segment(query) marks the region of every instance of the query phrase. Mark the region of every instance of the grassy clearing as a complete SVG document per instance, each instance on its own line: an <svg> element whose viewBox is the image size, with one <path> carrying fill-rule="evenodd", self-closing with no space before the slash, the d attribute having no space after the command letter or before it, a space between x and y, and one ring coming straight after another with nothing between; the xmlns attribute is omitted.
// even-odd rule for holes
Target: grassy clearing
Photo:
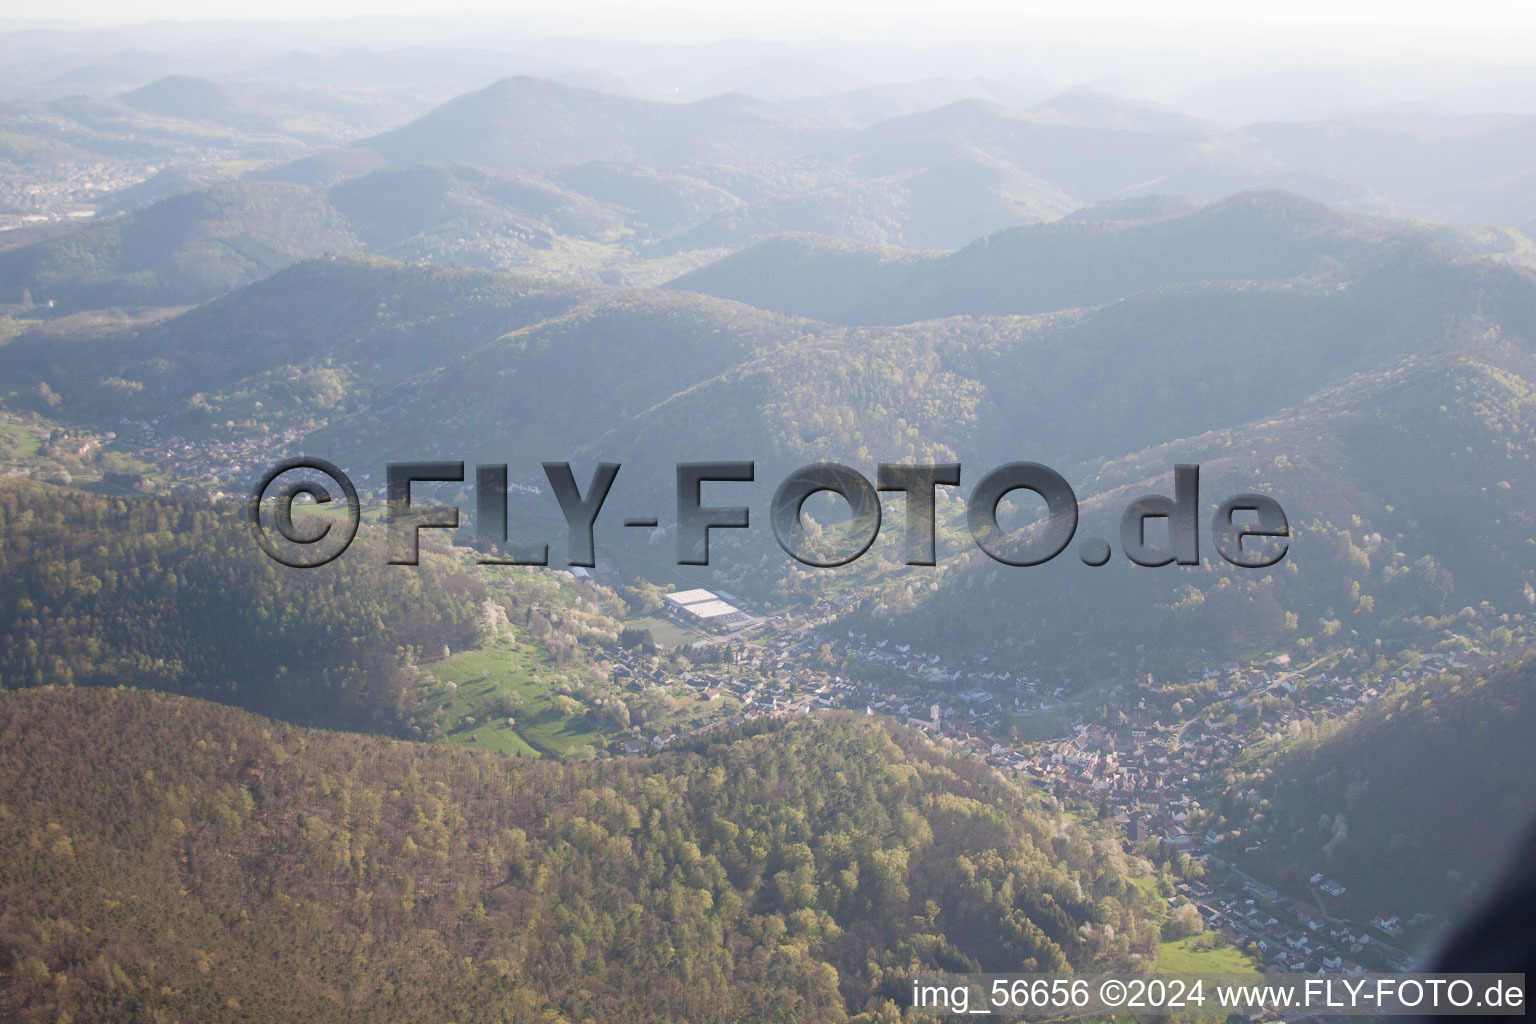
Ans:
<svg viewBox="0 0 1536 1024"><path fill-rule="evenodd" d="M1175 974L1197 974L1210 973L1256 975L1260 973L1247 955L1241 951L1225 944L1215 948L1200 948L1212 939L1208 936L1196 936L1160 944L1159 951L1158 969L1160 973Z"/></svg>
<svg viewBox="0 0 1536 1024"><path fill-rule="evenodd" d="M1012 720L1017 727L1019 742L1035 742L1059 738L1071 734L1070 726L1065 716L1059 712L1049 711L1026 715L1017 715Z"/></svg>
<svg viewBox="0 0 1536 1024"><path fill-rule="evenodd" d="M1162 893L1162 887L1158 878L1151 876L1133 876L1128 879L1152 900L1161 901L1169 894Z"/></svg>
<svg viewBox="0 0 1536 1024"><path fill-rule="evenodd" d="M337 493L331 502L319 503L308 497L293 501L290 507L292 517L297 520L309 517L328 517L339 520L346 518L348 511L344 495ZM360 506L359 516L360 520L363 514Z"/></svg>
<svg viewBox="0 0 1536 1024"><path fill-rule="evenodd" d="M42 446L42 440L28 425L6 417L0 417L0 449L10 449L12 453L24 456L35 456Z"/></svg>
<svg viewBox="0 0 1536 1024"><path fill-rule="evenodd" d="M1157 973L1172 975L1203 974L1236 974L1257 976L1260 972L1247 954L1229 944L1219 933L1209 932L1203 934L1160 943L1158 953ZM1158 877L1149 875L1129 876L1128 880L1146 895L1152 921L1160 923L1166 920L1169 914L1167 900L1169 894Z"/></svg>
<svg viewBox="0 0 1536 1024"><path fill-rule="evenodd" d="M473 744L482 749L524 756L563 756L593 752L605 744L602 736L591 728L581 713L570 715L556 704L560 696L532 679L533 670L543 664L542 651L531 644L502 641L479 649L458 653L430 667L430 675L437 681L425 691L423 698L443 709L435 716L449 743ZM506 698L515 699L516 707L501 707ZM512 717L515 725L507 726L507 718ZM466 716L474 719L473 725L465 722Z"/></svg>
<svg viewBox="0 0 1536 1024"><path fill-rule="evenodd" d="M659 615L651 615L625 621L627 627L650 630L657 647L664 651L709 638L710 634L686 627Z"/></svg>

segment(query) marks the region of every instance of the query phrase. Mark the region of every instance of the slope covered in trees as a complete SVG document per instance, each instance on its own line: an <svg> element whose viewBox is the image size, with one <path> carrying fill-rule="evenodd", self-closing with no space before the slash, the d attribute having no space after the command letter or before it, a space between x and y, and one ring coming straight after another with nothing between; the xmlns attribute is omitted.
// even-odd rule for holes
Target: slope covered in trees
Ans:
<svg viewBox="0 0 1536 1024"><path fill-rule="evenodd" d="M1120 874L1115 853L976 760L943 754L914 733L850 719L806 719L690 753L565 765L502 758L457 749L305 731L197 700L118 689L40 689L0 695L0 841L10 854L0 866L0 999L17 1019L109 1021L140 1019L365 1021L841 1021L901 1000L914 971L1110 968L1152 951L1160 936L1137 922L1143 895Z"/></svg>
<svg viewBox="0 0 1536 1024"><path fill-rule="evenodd" d="M1361 373L1273 416L1087 464L1073 481L1082 505L1077 537L1117 538L1121 510L1144 493L1172 494L1172 465L1188 461L1201 466L1200 566L1143 568L1118 557L1102 568L1087 568L1071 548L1046 566L1009 569L972 547L956 514L943 576L893 578L861 612L880 631L926 645L1004 646L1078 684L1152 669L1160 677L1219 662L1234 652L1323 649L1327 645L1434 634L1434 619L1486 601L1494 612L1528 619L1535 578L1529 553L1536 542L1536 525L1527 498L1536 434L1531 358L1522 347L1487 338L1460 356L1410 357L1387 370ZM1246 490L1270 495L1287 511L1291 532L1288 554L1276 568L1259 571L1232 567L1215 555L1209 531L1212 512L1225 497Z"/></svg>
<svg viewBox="0 0 1536 1024"><path fill-rule="evenodd" d="M48 382L62 402L61 409L109 422L121 417L164 418L188 434L206 431L211 417L262 420L303 428L304 418L331 417L366 400L374 389L432 369L508 331L563 312L585 299L592 289L579 284L446 268L413 268L364 256L306 262L150 329L117 336L108 345L88 336L50 337L40 332L6 346L0 359L12 374Z"/></svg>
<svg viewBox="0 0 1536 1024"><path fill-rule="evenodd" d="M621 603L610 591L542 570L476 566L466 553L446 550L425 536L419 566L387 566L383 527L369 517L346 556L318 569L296 570L270 561L253 543L241 505L162 497L106 497L51 486L13 482L0 487L0 565L11 584L0 598L0 690L55 685L127 685L198 696L304 724L454 743L534 757L584 757L673 728L685 730L726 717L735 703L700 701L689 687L627 686L610 662L619 648Z"/></svg>
<svg viewBox="0 0 1536 1024"><path fill-rule="evenodd" d="M1024 244L1010 234L939 260L975 264L971 271L941 271L900 250L848 254L860 264L845 273L818 257L806 265L765 250L800 305L878 305L880 276L909 305L922 291L911 274L965 288L928 312L968 311L969 318L841 331L706 299L618 291L552 280L400 266L369 258L306 263L172 321L103 343L35 333L4 348L0 364L31 390L43 384L63 401L57 412L106 420L166 416L190 434L232 419L237 425L359 412L349 447L380 444L392 432L378 429L424 401L467 424L495 424L516 435L575 419L558 439L565 449L632 434L636 415L708 423L762 409L775 412L769 442L839 459L863 447L886 458L903 450L914 423L981 458L1013 457L1021 435L1057 461L1110 456L1275 412L1330 384L1407 354L1443 349L1488 323L1519 339L1536 323L1536 287L1528 270L1459 254L1427 237L1328 212L1291 197L1258 194L1166 221L1052 226L1084 266L1071 287L1033 274L1060 246ZM934 405L922 387L892 387L914 371L974 394L972 402L942 403L974 421L926 424L915 408ZM606 387L636 399L578 408L581 393ZM1228 257L1241 238L1266 238L1250 266ZM522 384L545 374L571 388ZM905 317L895 301L876 318ZM1090 299L1108 304L1053 312ZM1085 402L1104 414L1084 418Z"/></svg>
<svg viewBox="0 0 1536 1024"><path fill-rule="evenodd" d="M1450 261L1456 253L1488 243L1447 231L1438 237L1418 225L1339 212L1294 194L1266 191L1234 195L1208 205L1106 204L1054 222L1012 227L982 238L951 253L907 253L827 238L792 237L767 240L682 276L668 285L741 301L762 308L849 324L896 324L955 315L1031 314L1108 303L1151 289L1199 283L1271 282L1301 279L1339 283L1388 268Z"/></svg>
<svg viewBox="0 0 1536 1024"><path fill-rule="evenodd" d="M20 304L28 293L34 302L54 301L62 311L119 306L169 306L205 301L277 271L301 259L359 247L347 220L326 202L323 195L291 184L232 182L163 200L145 209L0 254L0 301Z"/></svg>
<svg viewBox="0 0 1536 1024"><path fill-rule="evenodd" d="M1424 235L1400 234L1279 196L1255 196L1158 222L1186 242L1200 233L1189 223L1271 222L1277 236L1269 272L1300 276L1269 281L1201 281L1143 289L1105 305L1033 315L968 316L885 327L835 327L682 291L616 288L350 258L309 262L174 319L118 334L67 341L35 331L0 350L0 365L52 404L53 417L163 419L191 436L309 426L305 446L373 475L390 459L421 458L425 428L433 450L470 461L513 462L526 474L551 457L623 462L615 516L667 508L674 462L700 458L755 459L760 483L741 493L759 505L788 470L817 458L848 462L872 474L875 460L964 460L974 475L1008 460L1035 457L1066 473L1085 505L1083 536L1112 536L1120 507L1143 492L1167 489L1166 475L1178 461L1205 464L1208 503L1258 487L1281 500L1303 542L1277 574L1197 573L1118 566L1094 576L1076 564L1001 573L955 529L943 574L895 578L868 611L886 629L917 637L1008 638L1012 596L1032 611L1024 620L1064 624L1043 632L1072 643L1095 623L1131 621L1138 629L1110 631L1134 647L1172 618L1187 623L1193 648L1250 649L1321 637L1318 621L1366 632L1403 615L1444 614L1446 602L1518 602L1529 579L1522 546L1534 534L1518 497L1529 478L1530 386L1536 288L1529 270L1455 252ZM754 549L723 556L720 586L762 599L783 598L788 561L761 530ZM1466 501L1477 494L1501 525L1494 543L1477 544ZM1142 285L1163 251L1149 244L1127 265ZM1121 259L1113 231L1099 239L1104 260ZM1123 569L1134 582L1104 595L1104 580Z"/></svg>
<svg viewBox="0 0 1536 1024"><path fill-rule="evenodd" d="M1415 677L1345 720L1311 731L1268 752L1255 752L1251 769L1221 800L1222 826L1242 828L1250 841L1264 839L1266 847L1255 859L1275 877L1301 883L1318 870L1338 879L1351 891L1333 907L1338 915L1366 919L1385 910L1407 917L1418 912L1441 914L1467 906L1500 865L1499 858L1526 825L1536 804L1536 764L1529 755L1529 738L1536 727L1536 656L1472 665L1447 672L1410 670Z"/></svg>
<svg viewBox="0 0 1536 1024"><path fill-rule="evenodd" d="M517 75L455 99L404 126L355 144L399 163L450 159L498 170L535 171L602 160L675 166L691 162L748 163L805 154L827 138L834 124L738 95L725 95L686 104L670 104L624 97Z"/></svg>
<svg viewBox="0 0 1536 1024"><path fill-rule="evenodd" d="M8 582L0 596L0 683L9 688L54 684L129 684L202 696L297 720L336 727L406 731L417 711L410 681L400 670L401 648L436 651L479 640L486 588L442 560L430 561L407 573L390 572L383 553L360 536L357 555L315 570L293 571L266 558L252 542L241 506L144 497L112 498L44 485L0 486L0 568Z"/></svg>

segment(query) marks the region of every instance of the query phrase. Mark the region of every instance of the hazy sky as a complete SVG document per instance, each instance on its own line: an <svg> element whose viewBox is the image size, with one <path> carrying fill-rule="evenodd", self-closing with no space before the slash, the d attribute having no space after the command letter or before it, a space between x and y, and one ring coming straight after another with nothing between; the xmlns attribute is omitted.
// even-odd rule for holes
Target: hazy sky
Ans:
<svg viewBox="0 0 1536 1024"><path fill-rule="evenodd" d="M54 0L43 6L3 0L0 16L75 20L100 25L152 20L339 18L363 15L430 15L446 11L491 12L530 18L551 28L597 34L623 26L648 26L659 35L677 28L768 31L801 35L808 32L867 33L881 41L980 38L1018 40L1043 31L1118 43L1137 38L1145 42L1280 44L1324 51L1364 51L1383 46L1433 52L1444 47L1464 53L1483 45L1509 59L1536 41L1536 4L1529 0L1233 0L1105 0L988 2L981 0L675 0L620 5L596 0L523 1L519 0L229 0Z"/></svg>

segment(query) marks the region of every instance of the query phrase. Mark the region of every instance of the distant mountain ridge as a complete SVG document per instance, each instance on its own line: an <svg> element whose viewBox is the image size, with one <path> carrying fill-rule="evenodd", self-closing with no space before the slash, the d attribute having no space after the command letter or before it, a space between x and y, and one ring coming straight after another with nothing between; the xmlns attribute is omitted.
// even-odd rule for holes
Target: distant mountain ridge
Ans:
<svg viewBox="0 0 1536 1024"><path fill-rule="evenodd" d="M796 236L765 241L677 279L668 285L734 299L756 306L841 323L896 324L959 314L986 315L1027 314L1107 303L1147 289L1199 282L1276 281L1310 276L1341 281L1365 267L1389 260L1396 251L1418 251L1423 259L1448 260L1453 250L1405 224L1341 213L1294 195L1266 190L1189 208L1172 201L1148 219L1097 218L1089 211L1057 222L1005 229L950 254L920 254L876 249L839 241Z"/></svg>
<svg viewBox="0 0 1536 1024"><path fill-rule="evenodd" d="M805 154L830 134L830 124L738 95L724 95L687 104L667 104L612 95L526 77L512 77L452 101L405 126L357 143L356 147L374 150L397 164L449 159L505 171L542 171L601 159L675 166L697 161L718 162L739 159L777 159Z"/></svg>
<svg viewBox="0 0 1536 1024"><path fill-rule="evenodd" d="M190 160L169 141L191 132L199 146L293 147L286 104L305 100L173 74L110 100L65 99L43 109L0 109L0 162L12 137L83 157L93 132L155 152L172 145L167 170L99 201L101 213L130 212L61 231L61 241L0 260L0 299L51 298L62 312L126 305L178 305L205 300L312 255L362 248L386 257L501 269L525 268L608 282L656 283L786 232L820 234L852 242L964 251L1017 225L1096 221L1169 219L1173 194L1220 207L1234 195L1278 189L1356 210L1389 213L1403 196L1414 213L1448 202L1443 180L1458 180L1466 155L1378 129L1408 156L1384 166L1363 162L1354 132L1303 124L1226 129L1161 108L1079 88L1018 110L975 97L863 126L733 94L686 103L661 103L525 76L505 78L382 133L252 170L246 180L190 191L235 171ZM1509 122L1479 133L1478 210L1507 223L1525 223L1536 200L1536 169L1520 163L1529 125ZM895 293L878 319L834 306L790 307L764 294L748 300L835 320L891 322L954 312L955 303L922 303L935 282L885 281ZM1023 300L985 306L986 290L962 296L969 312L1028 311L1104 301L1091 287L1051 305ZM1030 266L1031 273L1068 281L1089 271L1058 246L1061 266ZM1498 244L1514 258L1536 264L1536 244L1513 236ZM219 122L240 123L239 139L216 140ZM336 97L324 117L350 118L347 101ZM13 156L30 161L44 152L26 143ZM60 129L64 117L96 128ZM1179 280L1211 278L1197 266ZM1029 242L1010 257L1027 264ZM278 194L290 208L266 212ZM281 183L311 191L278 193Z"/></svg>
<svg viewBox="0 0 1536 1024"><path fill-rule="evenodd" d="M206 79L183 75L173 75L159 79L118 97L121 102L145 111L169 115L190 120L217 120L230 116L234 102L229 91L219 84Z"/></svg>
<svg viewBox="0 0 1536 1024"><path fill-rule="evenodd" d="M462 459L535 465L553 454L626 463L626 501L667 503L674 460L753 457L765 486L805 461L937 460L983 467L1031 455L1070 475L1087 512L1104 516L1132 485L1156 489L1176 461L1210 463L1212 489L1278 488L1301 530L1336 539L1355 515L1372 530L1397 535L1390 558L1420 553L1407 571L1391 560L1372 568L1377 611L1359 612L1362 629L1447 599L1517 602L1529 577L1512 547L1467 548L1459 506L1401 487L1432 463L1465 493L1487 493L1513 531L1527 520L1515 503L1532 416L1518 395L1536 375L1536 274L1506 260L1473 255L1420 228L1332 211L1296 197L1263 192L1205 205L1119 209L1115 216L1011 230L953 254L929 254L789 238L725 261L705 274L754 258L762 272L732 276L826 320L764 310L761 293L722 298L682 289L627 288L345 257L304 263L200 308L151 326L76 340L34 331L0 348L0 368L42 412L103 423L153 420L187 437L298 427L306 445L373 473L388 459L420 458L421 440L399 424L431 423L433 448ZM1015 571L1007 602L985 598L995 566L967 544L936 588L903 596L903 582L869 605L879 629L922 637L943 627L1004 637L998 617L1040 595ZM1300 547L1283 571L1241 577L1221 644L1278 643L1287 635L1276 600L1340 616L1336 568ZM1134 605L1183 609L1169 621L1210 628L1176 593L1219 594L1232 572L1187 579L1175 571L1141 573L1114 593ZM746 594L784 576L770 539L727 559L720 585ZM1099 588L1068 558L1048 572L1070 576L1036 618L1085 613ZM1495 430L1463 401L1476 392L1507 426ZM774 250L805 251L825 265L799 264ZM1095 656L1118 657L1118 644L1102 644ZM1441 465L1437 453L1472 450Z"/></svg>
<svg viewBox="0 0 1536 1024"><path fill-rule="evenodd" d="M37 303L53 300L66 311L117 306L180 305L204 301L274 273L298 260L360 247L346 219L314 192L293 185L231 182L169 198L123 217L90 224L72 233L0 254L0 289L6 302L21 302L26 292Z"/></svg>

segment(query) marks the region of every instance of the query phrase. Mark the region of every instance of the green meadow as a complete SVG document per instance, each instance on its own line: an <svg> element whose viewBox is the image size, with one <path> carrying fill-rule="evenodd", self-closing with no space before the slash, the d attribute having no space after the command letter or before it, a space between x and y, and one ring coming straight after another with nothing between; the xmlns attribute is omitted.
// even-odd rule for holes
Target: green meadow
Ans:
<svg viewBox="0 0 1536 1024"><path fill-rule="evenodd" d="M461 652L431 666L428 672L436 680L422 696L440 708L437 718L449 743L472 744L486 750L524 756L560 756L595 752L604 745L604 738L589 725L580 711L571 715L557 704L562 698L545 684L533 682L533 671L544 664L538 647L502 640L482 648ZM515 708L503 707L508 697L516 703ZM466 717L473 717L474 724L466 724ZM505 724L510 716L515 725Z"/></svg>
<svg viewBox="0 0 1536 1024"><path fill-rule="evenodd" d="M1258 971L1249 957L1242 951L1224 943L1213 948L1205 948L1212 939L1206 936L1193 936L1175 941L1163 942L1159 948L1158 970L1162 974L1245 974L1258 975Z"/></svg>

